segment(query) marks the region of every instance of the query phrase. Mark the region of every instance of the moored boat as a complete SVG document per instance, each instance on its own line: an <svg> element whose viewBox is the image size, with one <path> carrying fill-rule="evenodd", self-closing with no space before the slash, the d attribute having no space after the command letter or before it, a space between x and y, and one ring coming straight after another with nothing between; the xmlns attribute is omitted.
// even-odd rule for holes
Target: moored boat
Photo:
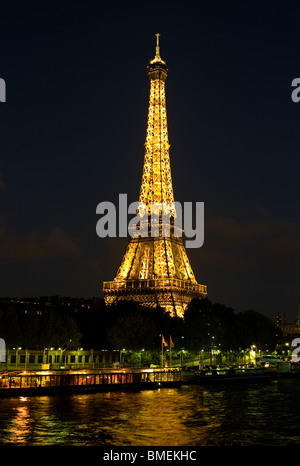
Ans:
<svg viewBox="0 0 300 466"><path fill-rule="evenodd" d="M177 369L131 369L109 370L88 370L82 371L78 370L36 371L4 371L0 372L0 396L24 396L66 393L93 392L104 391L112 391L130 389L154 389L168 387L177 387L181 385L181 371Z"/></svg>
<svg viewBox="0 0 300 466"><path fill-rule="evenodd" d="M272 375L272 371L268 371L263 368L214 368L212 369L207 369L196 371L192 373L183 373L182 375L183 383L196 384L202 384L220 382L227 382L236 381L269 379Z"/></svg>

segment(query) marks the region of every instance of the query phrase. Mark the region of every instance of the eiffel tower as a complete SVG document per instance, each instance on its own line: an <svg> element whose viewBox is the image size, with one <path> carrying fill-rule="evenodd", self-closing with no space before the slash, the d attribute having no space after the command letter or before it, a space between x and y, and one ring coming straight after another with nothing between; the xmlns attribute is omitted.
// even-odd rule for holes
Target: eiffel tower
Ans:
<svg viewBox="0 0 300 466"><path fill-rule="evenodd" d="M166 64L160 57L159 34L156 34L156 54L154 59L150 61L147 68L150 82L150 92L144 162L139 201L139 215L145 215L150 228L150 217L153 206L160 206L156 212L159 226L158 235L146 236L139 234L131 237L114 281L103 282L103 294L106 304L112 304L119 300L133 300L148 306L161 306L173 316L183 317L186 308L192 298L204 298L207 294L207 287L197 283L186 253L182 238L174 233L176 213L174 199L170 164L165 92L165 86L168 70ZM162 213L163 209L168 210L169 216L169 235L163 235L164 217ZM142 213L143 205L146 212Z"/></svg>

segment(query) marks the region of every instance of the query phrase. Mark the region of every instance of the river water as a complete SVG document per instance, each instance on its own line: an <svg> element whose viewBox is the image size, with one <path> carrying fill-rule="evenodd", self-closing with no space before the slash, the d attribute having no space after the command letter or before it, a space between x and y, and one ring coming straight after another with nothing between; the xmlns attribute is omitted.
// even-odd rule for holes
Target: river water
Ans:
<svg viewBox="0 0 300 466"><path fill-rule="evenodd" d="M123 446L249 446L259 445L272 446L300 445L300 380L278 379L269 381L247 382L202 387L198 386L183 386L179 388L151 390L85 394L9 398L0 400L0 445L33 445L98 446L102 445Z"/></svg>

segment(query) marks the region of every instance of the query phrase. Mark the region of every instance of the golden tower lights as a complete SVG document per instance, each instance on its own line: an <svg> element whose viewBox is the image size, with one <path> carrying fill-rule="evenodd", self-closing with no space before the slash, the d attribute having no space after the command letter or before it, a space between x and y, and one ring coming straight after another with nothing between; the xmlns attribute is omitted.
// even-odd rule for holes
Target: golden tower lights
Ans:
<svg viewBox="0 0 300 466"><path fill-rule="evenodd" d="M148 63L148 74L150 82L150 92L144 162L139 201L139 213L149 220L149 235L145 237L138 234L130 238L128 245L114 280L103 283L103 293L106 304L111 304L119 300L133 300L148 306L161 306L173 316L183 317L185 309L193 297L204 298L207 294L207 287L197 283L188 259L184 245L181 237L174 235L176 213L174 202L170 163L165 90L165 86L168 70L166 64L160 57L159 34L155 34L157 38L155 58ZM157 206L156 211L158 226L157 236L151 236L150 219L153 206ZM170 236L164 236L163 231L164 222L163 210L169 214ZM140 212L143 208L147 212Z"/></svg>

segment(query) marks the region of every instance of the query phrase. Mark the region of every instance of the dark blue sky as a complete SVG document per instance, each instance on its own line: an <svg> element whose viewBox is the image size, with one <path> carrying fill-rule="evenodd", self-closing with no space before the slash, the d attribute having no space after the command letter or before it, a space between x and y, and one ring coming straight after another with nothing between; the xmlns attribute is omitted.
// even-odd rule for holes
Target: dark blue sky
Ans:
<svg viewBox="0 0 300 466"><path fill-rule="evenodd" d="M199 283L208 284L209 299L231 306L238 311L252 308L269 316L279 311L286 312L291 321L296 318L297 303L300 298L300 222L299 182L300 105L291 100L292 80L300 76L299 31L300 4L296 1L164 2L30 2L8 2L1 6L0 51L0 77L6 80L7 102L0 105L0 296L27 296L38 295L101 296L102 281L113 279L126 247L127 239L99 239L96 234L96 205L102 201L117 202L119 193L127 193L130 202L138 199L144 154L149 86L146 67L155 54L155 32L161 32L161 56L168 63L169 73L166 88L171 164L175 198L179 201L205 201L205 243L201 249L187 251Z"/></svg>

